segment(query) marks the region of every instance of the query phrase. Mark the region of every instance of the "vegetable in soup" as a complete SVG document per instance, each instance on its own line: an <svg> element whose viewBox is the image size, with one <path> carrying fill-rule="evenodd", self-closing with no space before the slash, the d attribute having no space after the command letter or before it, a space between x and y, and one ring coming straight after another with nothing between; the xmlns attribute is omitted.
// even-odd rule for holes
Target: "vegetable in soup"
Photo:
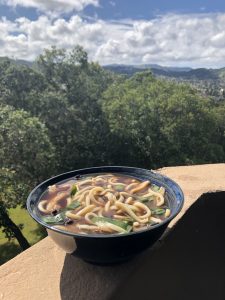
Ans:
<svg viewBox="0 0 225 300"><path fill-rule="evenodd" d="M88 234L122 234L142 230L154 225L160 223L166 218L170 216L170 209L165 197L165 188L153 184L149 181L141 181L132 177L116 174L100 174L102 175L80 176L76 176L66 181L50 186L46 192L41 198L38 204L38 209L44 222L57 228L75 233Z"/></svg>

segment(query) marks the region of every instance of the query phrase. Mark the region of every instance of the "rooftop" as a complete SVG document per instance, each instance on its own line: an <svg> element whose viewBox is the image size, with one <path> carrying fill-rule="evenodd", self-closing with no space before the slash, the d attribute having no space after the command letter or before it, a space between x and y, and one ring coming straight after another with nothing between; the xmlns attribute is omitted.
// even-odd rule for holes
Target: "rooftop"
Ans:
<svg viewBox="0 0 225 300"><path fill-rule="evenodd" d="M23 300L30 299L34 300L81 299L101 299L136 299L142 290L142 299L149 299L149 294L154 299L180 299L182 293L182 299L208 299L221 300L225 299L225 264L224 260L225 246L224 236L225 230L225 192L217 192L225 190L225 164L185 166L163 168L157 171L168 176L177 182L183 190L185 197L185 203L181 213L169 225L171 230L152 248L127 263L111 267L101 267L88 264L75 257L68 255L62 250L48 237L14 258L0 267L0 300ZM143 296L147 290L147 297Z"/></svg>

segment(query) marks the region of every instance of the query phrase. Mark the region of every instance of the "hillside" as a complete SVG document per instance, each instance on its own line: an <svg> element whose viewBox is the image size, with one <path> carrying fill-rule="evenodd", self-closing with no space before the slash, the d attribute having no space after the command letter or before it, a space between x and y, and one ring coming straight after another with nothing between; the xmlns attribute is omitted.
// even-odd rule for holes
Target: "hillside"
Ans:
<svg viewBox="0 0 225 300"><path fill-rule="evenodd" d="M164 79L171 81L183 82L187 83L191 85L197 89L204 95L212 97L215 100L225 100L225 68L215 69L200 68L194 69L190 68L168 67L159 66L159 65L150 64L148 65L108 65L104 66L104 68L113 72L126 75L130 77L136 73L145 70L150 70L156 77Z"/></svg>
<svg viewBox="0 0 225 300"><path fill-rule="evenodd" d="M194 69L186 67L180 67L182 68L176 67L164 67L159 65L151 64L147 64L145 65L108 65L104 66L104 68L119 74L133 75L134 73L149 69L153 72L154 75L159 76L163 76L173 78L182 78L188 80L219 80L220 78L220 73L225 73L224 68L220 69L214 69L200 68Z"/></svg>
<svg viewBox="0 0 225 300"><path fill-rule="evenodd" d="M193 69L189 67L168 67L155 64L130 65L118 64L111 64L103 66L103 68L119 74L124 74L130 76L138 72L145 70L151 70L153 74L157 76L161 76L171 78L175 78L181 80L210 80L214 81L225 80L225 68L216 69L212 69L202 68ZM26 65L31 67L34 63L29 61L19 59L17 60L6 57L0 57L0 63L4 60L9 60L13 63L20 65Z"/></svg>
<svg viewBox="0 0 225 300"><path fill-rule="evenodd" d="M212 97L215 100L225 100L225 68L214 69L202 68L198 68L194 69L189 67L171 67L163 66L156 64L127 65L121 64L112 64L103 66L104 69L108 70L117 74L122 74L130 77L136 73L141 72L145 70L150 70L156 77L168 80L170 81L183 82L190 84L197 89L204 95ZM13 63L20 65L25 65L31 67L35 64L31 62L23 60L18 60L10 59L6 57L0 57L0 62L5 60L9 60Z"/></svg>
<svg viewBox="0 0 225 300"><path fill-rule="evenodd" d="M13 59L6 57L0 57L0 63L2 63L4 61L10 60L9 61L18 65L25 65L31 67L32 67L33 63L33 62L28 61L19 59Z"/></svg>

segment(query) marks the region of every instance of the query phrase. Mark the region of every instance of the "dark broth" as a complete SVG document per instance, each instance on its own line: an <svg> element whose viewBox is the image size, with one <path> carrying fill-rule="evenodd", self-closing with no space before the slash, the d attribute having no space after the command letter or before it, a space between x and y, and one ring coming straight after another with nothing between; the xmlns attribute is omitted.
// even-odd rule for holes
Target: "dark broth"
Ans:
<svg viewBox="0 0 225 300"><path fill-rule="evenodd" d="M94 174L78 178L71 178L65 181L60 182L55 185L50 187L42 196L38 204L38 210L43 221L50 225L58 227L58 228L76 233L90 234L97 233L101 234L118 233L123 233L142 230L159 223L169 216L170 211L168 203L164 194L164 205L157 206L158 201L162 198L159 194L164 192L163 188L151 184L132 177L118 174ZM144 216L148 214L148 208L151 213L147 220ZM135 215L135 219L130 211L126 211L127 206ZM71 195L73 189L77 189L74 195ZM77 205L77 207L71 209L70 205ZM118 229L115 233L111 227ZM82 213L85 209L89 210L84 214ZM152 193L153 195L146 197L144 197ZM94 193L96 187L97 192ZM143 185L144 187L138 190Z"/></svg>

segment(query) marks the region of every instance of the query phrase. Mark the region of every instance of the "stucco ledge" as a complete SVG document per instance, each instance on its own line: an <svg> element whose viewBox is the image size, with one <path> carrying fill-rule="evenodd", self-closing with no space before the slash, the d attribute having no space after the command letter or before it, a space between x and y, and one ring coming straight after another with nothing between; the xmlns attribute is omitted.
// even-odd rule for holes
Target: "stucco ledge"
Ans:
<svg viewBox="0 0 225 300"><path fill-rule="evenodd" d="M24 300L29 299L36 300L79 299L109 299L116 289L129 274L140 263L140 258L131 262L113 267L100 267L90 265L74 257L67 255L48 237L14 258L0 267L0 299L9 300ZM181 213L170 224L170 228L174 226L178 220L182 217L191 205L204 193L215 191L225 191L225 164L210 164L203 165L168 167L157 170L161 173L171 178L181 186L185 196L185 203ZM64 292L68 289L68 293Z"/></svg>

